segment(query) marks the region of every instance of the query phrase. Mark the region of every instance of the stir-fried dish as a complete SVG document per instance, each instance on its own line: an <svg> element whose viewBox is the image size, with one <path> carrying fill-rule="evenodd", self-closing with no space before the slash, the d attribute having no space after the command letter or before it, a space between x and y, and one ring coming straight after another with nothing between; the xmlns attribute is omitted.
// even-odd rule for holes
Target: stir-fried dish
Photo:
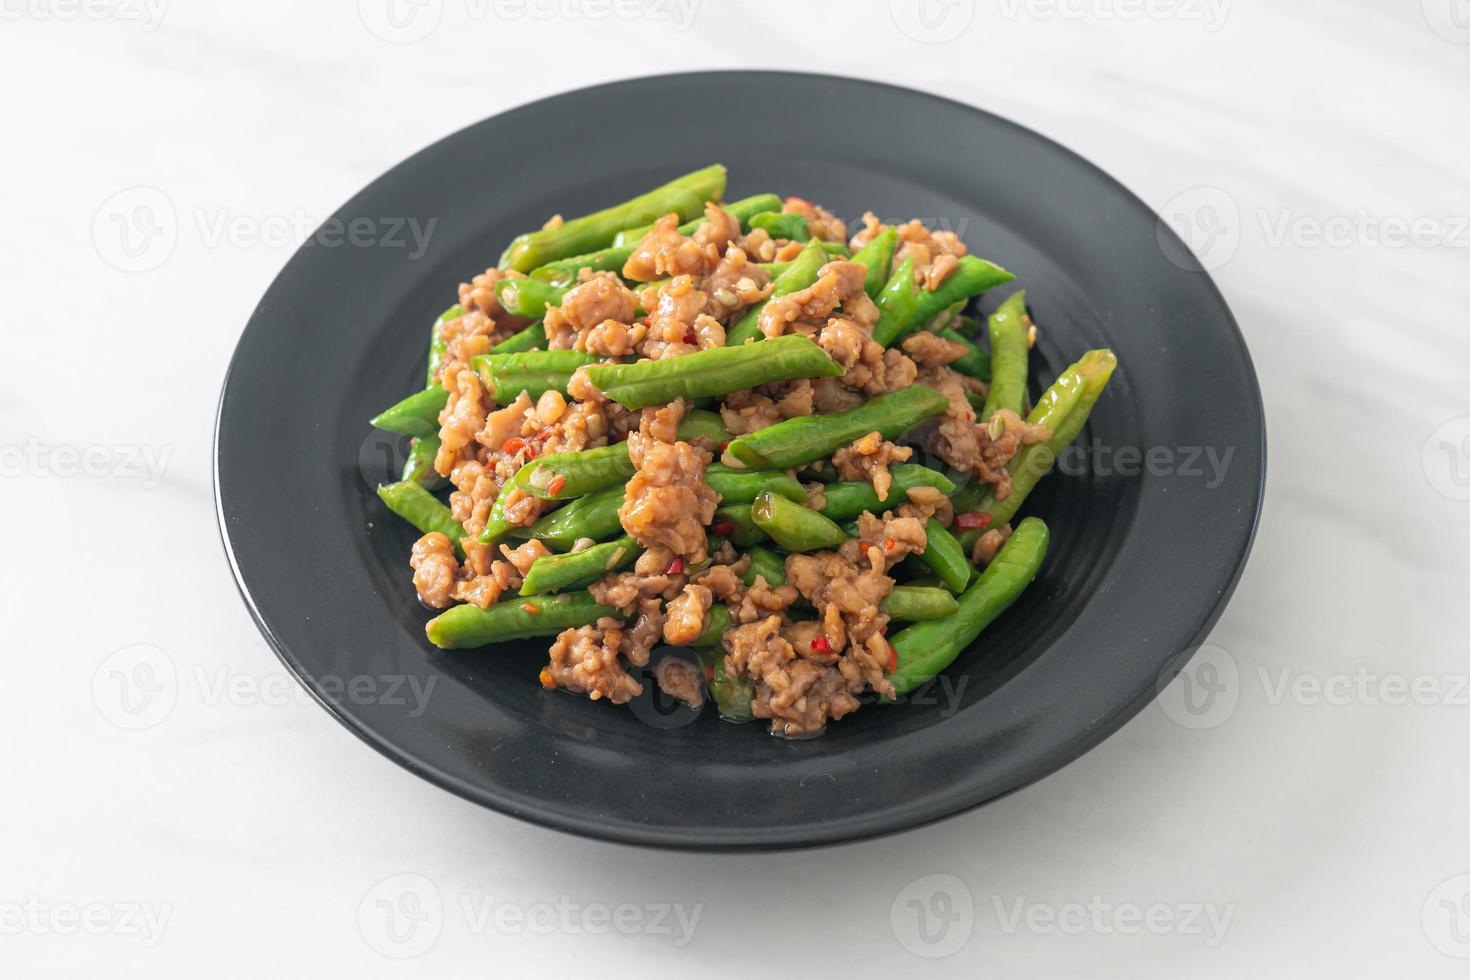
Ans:
<svg viewBox="0 0 1470 980"><path fill-rule="evenodd" d="M421 531L408 559L419 600L441 612L427 623L428 640L442 649L470 648L530 637L552 638L540 685L625 705L649 682L696 709L711 700L728 720L764 719L777 735L812 735L869 701L899 699L943 671L1035 578L1046 554L1049 530L1037 516L1015 519L1027 496L1081 430L1116 366L1110 350L1088 351L1030 403L1027 365L1036 334L1022 291L1012 292L981 324L966 312L981 293L1015 279L1007 270L970 254L957 235L913 221L885 225L869 211L854 234L834 213L803 198L763 194L724 203L725 167L699 170L614 207L519 235L494 266L459 287L458 302L432 325L426 388L381 413L372 424L413 437L403 478L378 490L382 502Z"/></svg>

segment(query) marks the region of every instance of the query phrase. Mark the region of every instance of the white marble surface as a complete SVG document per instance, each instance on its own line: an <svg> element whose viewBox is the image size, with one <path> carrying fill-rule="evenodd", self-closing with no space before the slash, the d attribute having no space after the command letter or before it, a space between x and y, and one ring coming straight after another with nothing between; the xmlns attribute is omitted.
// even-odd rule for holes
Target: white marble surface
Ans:
<svg viewBox="0 0 1470 980"><path fill-rule="evenodd" d="M923 20L914 2L621 4L599 20L593 6L422 0L392 27L383 0L335 3L4 0L0 36L5 158L0 193L0 411L5 649L0 668L4 803L0 808L0 973L8 977L151 976L551 976L934 974L973 977L1461 977L1470 963L1470 711L1465 604L1470 568L1470 310L1470 7L1462 0L1277 3L1266 0L935 0ZM1201 243L1252 347L1268 407L1272 448L1267 506L1253 560L1211 643L1226 690L1202 716L1152 707L1079 763L987 809L880 842L785 856L708 857L658 853L571 839L480 810L387 763L299 694L245 615L217 540L210 491L211 428L219 382L245 318L302 233L385 168L443 133L532 98L652 69L793 67L875 77L955 96L1004 114L1076 148L1162 209L1222 233ZM597 914L625 903L700 912L692 934L595 932ZM176 239L130 259L111 215L162 202L176 217ZM124 713L116 673L132 659L173 666L175 681L138 716ZM918 939L908 897L932 898L932 872L958 904L973 903L936 945ZM443 904L414 934L385 932L381 900L393 899L425 878Z"/></svg>

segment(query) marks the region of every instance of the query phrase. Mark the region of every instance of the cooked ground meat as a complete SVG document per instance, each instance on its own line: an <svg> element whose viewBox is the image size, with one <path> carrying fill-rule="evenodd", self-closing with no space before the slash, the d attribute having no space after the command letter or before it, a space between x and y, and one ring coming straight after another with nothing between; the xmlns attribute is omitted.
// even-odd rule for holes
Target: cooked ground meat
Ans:
<svg viewBox="0 0 1470 980"><path fill-rule="evenodd" d="M698 638L704 627L705 612L710 608L713 600L711 589L700 585L685 585L680 595L667 603L667 617L664 624L663 635L666 642L677 645L691 644Z"/></svg>
<svg viewBox="0 0 1470 980"><path fill-rule="evenodd" d="M999 527L994 527L975 539L975 546L970 549L970 560L978 565L989 565L1000 552L1001 547L1011 535L1011 525L1003 524Z"/></svg>
<svg viewBox="0 0 1470 980"><path fill-rule="evenodd" d="M432 532L417 539L411 550L410 567L414 570L413 583L421 602L433 608L444 608L449 605L451 592L456 584L458 568L458 563L452 544L446 536L437 532Z"/></svg>
<svg viewBox="0 0 1470 980"><path fill-rule="evenodd" d="M672 656L665 656L654 668L655 681L664 693L697 709L702 706L704 699L703 674L699 667L683 659Z"/></svg>
<svg viewBox="0 0 1470 980"><path fill-rule="evenodd" d="M615 704L623 704L640 694L643 686L627 670L620 660L620 654L625 635L623 622L605 616L594 625L565 630L556 638L549 651L550 663L541 671L541 683L548 688L559 688L586 695L593 700L606 698Z"/></svg>
<svg viewBox="0 0 1470 980"><path fill-rule="evenodd" d="M872 305L863 288L867 269L863 264L847 260L827 262L821 269L817 281L808 287L771 300L761 311L759 322L761 332L768 338L777 337L790 332L798 332L810 335L820 329L829 315L840 306L853 305L858 316L864 315Z"/></svg>
<svg viewBox="0 0 1470 980"><path fill-rule="evenodd" d="M831 212L821 206L799 197L787 197L783 205L783 213L792 213L799 214L807 220L808 228L812 236L826 241L841 242L847 238L846 225Z"/></svg>
<svg viewBox="0 0 1470 980"><path fill-rule="evenodd" d="M603 271L591 274L564 295L560 307L548 307L543 322L549 349L565 349L588 350L588 335L610 320L625 325L632 323L639 302L634 293L626 287L615 273ZM598 339L602 343L606 330Z"/></svg>
<svg viewBox="0 0 1470 980"><path fill-rule="evenodd" d="M833 463L842 479L851 481L870 480L880 500L887 501L892 479L889 469L890 463L907 461L912 456L913 450L883 439L879 433L875 431L856 440L847 447L838 450L833 456Z"/></svg>
<svg viewBox="0 0 1470 980"><path fill-rule="evenodd" d="M677 427L686 410L682 398L661 409L644 409L638 432L628 435L629 456L637 470L628 482L624 502L618 513L624 530L647 549L659 545L695 562L705 559L705 527L711 522L720 497L704 481L704 472L711 459L709 452L677 439Z"/></svg>
<svg viewBox="0 0 1470 980"><path fill-rule="evenodd" d="M497 601L504 592L519 587L522 580L522 573L515 564L494 560L489 546L466 538L466 558L462 567L457 559L453 545L445 535L432 531L416 541L411 552L410 565L414 571L414 585L421 601L432 608L445 608L451 600L470 603L485 608Z"/></svg>
<svg viewBox="0 0 1470 980"><path fill-rule="evenodd" d="M919 331L906 338L901 345L905 353L911 357L919 367L927 369L948 365L962 357L968 352L964 345L925 331Z"/></svg>
<svg viewBox="0 0 1470 980"><path fill-rule="evenodd" d="M924 527L924 519L906 505L899 509L899 517L892 512L884 512L881 518L865 512L858 517L858 540L863 547L882 549L885 561L891 566L902 560L906 555L924 552L927 546L927 537Z"/></svg>
<svg viewBox="0 0 1470 980"><path fill-rule="evenodd" d="M1004 500L1011 491L1011 477L1006 465L1022 446L1044 441L1052 435L1046 427L1027 423L1009 410L1001 410L985 425L947 417L939 424L933 443L934 452L947 462L966 472L972 473L979 481L992 485L997 500Z"/></svg>

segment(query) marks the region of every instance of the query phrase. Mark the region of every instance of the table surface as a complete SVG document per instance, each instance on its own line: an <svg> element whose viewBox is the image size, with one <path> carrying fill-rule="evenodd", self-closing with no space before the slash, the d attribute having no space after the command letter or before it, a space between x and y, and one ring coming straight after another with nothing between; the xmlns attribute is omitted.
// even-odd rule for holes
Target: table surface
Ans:
<svg viewBox="0 0 1470 980"><path fill-rule="evenodd" d="M0 48L6 119L0 403L7 505L3 511L7 653L0 668L6 798L0 816L0 970L8 976L495 976L534 965L540 976L754 973L1043 977L1463 976L1470 950L1470 703L1463 594L1470 583L1470 195L1470 11L1463 0L1286 4L1257 0L917 0L781 3L615 0L366 0L333 4L9 0ZM945 94L1018 120L1098 162L1188 234L1214 274L1253 350L1268 412L1272 458L1261 534L1238 592L1188 679L1079 762L1002 802L921 830L843 848L765 856L687 856L581 841L478 809L384 761L298 691L247 617L218 542L211 492L211 431L222 372L253 305L303 236L360 187L412 151L472 121L542 96L631 74L713 67L799 68L870 77Z"/></svg>

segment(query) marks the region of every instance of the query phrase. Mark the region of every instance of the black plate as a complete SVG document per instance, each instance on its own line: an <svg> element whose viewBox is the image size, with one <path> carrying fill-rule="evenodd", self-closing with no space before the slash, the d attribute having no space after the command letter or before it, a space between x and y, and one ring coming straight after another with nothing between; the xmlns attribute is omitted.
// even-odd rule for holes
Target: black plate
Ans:
<svg viewBox="0 0 1470 980"><path fill-rule="evenodd" d="M279 274L244 331L223 388L217 428L216 496L224 540L246 603L280 658L336 717L389 758L462 797L550 827L624 842L701 849L777 848L838 842L910 828L993 800L1065 765L1117 729L1153 697L1215 623L1242 570L1256 525L1264 472L1264 425L1259 393L1245 345L1219 293L1147 207L1097 168L1037 134L959 103L878 84L811 74L720 72L646 78L572 92L486 119L418 153L360 192ZM885 219L920 217L960 232L973 251L1015 271L1042 329L1032 368L1045 381L1089 347L1112 346L1122 363L1082 442L1173 451L1175 463L1134 474L1093 453L1077 474L1050 477L1027 506L1053 526L1053 548L1039 581L953 666L930 704L864 708L813 740L793 741L645 702L632 711L541 690L535 679L547 642L444 655L426 643L406 561L414 533L382 507L372 491L402 447L369 431L367 418L420 385L428 326L464 279L493 262L508 239L557 212L576 215L715 160L730 166L730 198L766 191L807 196L852 219L870 207ZM1233 454L1221 482L1193 474L1196 446ZM417 258L405 221L434 222L427 251ZM432 689L420 714L405 678ZM358 246L342 238L359 218Z"/></svg>

